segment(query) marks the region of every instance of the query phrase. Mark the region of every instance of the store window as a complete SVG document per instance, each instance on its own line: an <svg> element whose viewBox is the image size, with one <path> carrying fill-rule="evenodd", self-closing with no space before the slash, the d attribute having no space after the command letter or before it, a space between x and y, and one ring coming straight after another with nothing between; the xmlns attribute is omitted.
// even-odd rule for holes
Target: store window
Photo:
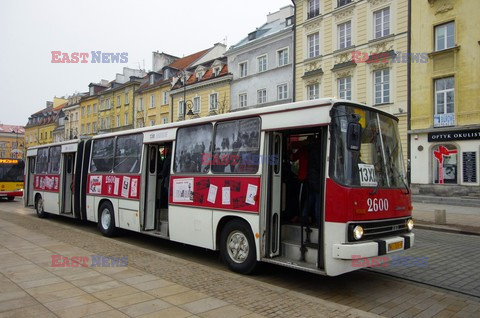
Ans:
<svg viewBox="0 0 480 318"><path fill-rule="evenodd" d="M458 149L453 145L439 145L432 148L433 168L433 183L438 184L456 184L458 174L457 159Z"/></svg>

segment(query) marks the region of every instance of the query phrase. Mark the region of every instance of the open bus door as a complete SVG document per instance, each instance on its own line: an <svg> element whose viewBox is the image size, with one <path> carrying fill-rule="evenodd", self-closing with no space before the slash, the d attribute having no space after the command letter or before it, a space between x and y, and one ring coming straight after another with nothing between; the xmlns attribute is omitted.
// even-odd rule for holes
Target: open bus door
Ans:
<svg viewBox="0 0 480 318"><path fill-rule="evenodd" d="M269 218L269 256L272 257L280 255L280 248L281 212L282 188L282 173L281 169L282 157L282 134L277 132L271 133L270 144L270 160L267 161L269 174L269 188L268 190L270 194L268 220Z"/></svg>
<svg viewBox="0 0 480 318"><path fill-rule="evenodd" d="M63 156L63 176L64 174L62 192L61 209L61 213L69 214L73 212L73 192L74 186L73 182L74 176L74 171L75 153L64 153Z"/></svg>

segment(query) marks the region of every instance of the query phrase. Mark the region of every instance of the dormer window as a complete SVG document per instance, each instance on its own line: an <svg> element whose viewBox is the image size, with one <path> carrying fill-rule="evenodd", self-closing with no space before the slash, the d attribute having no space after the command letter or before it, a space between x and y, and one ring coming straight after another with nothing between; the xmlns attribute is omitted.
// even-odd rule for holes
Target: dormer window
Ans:
<svg viewBox="0 0 480 318"><path fill-rule="evenodd" d="M154 84L154 80L155 80L154 74L152 74L151 73L150 78L149 84L152 85Z"/></svg>
<svg viewBox="0 0 480 318"><path fill-rule="evenodd" d="M197 81L200 81L204 75L204 72L198 72L197 74L196 72L196 77Z"/></svg>
<svg viewBox="0 0 480 318"><path fill-rule="evenodd" d="M219 75L220 71L220 67L215 67L213 70L213 74L215 77Z"/></svg>
<svg viewBox="0 0 480 318"><path fill-rule="evenodd" d="M248 41L250 41L256 39L256 31L249 33L248 36Z"/></svg>
<svg viewBox="0 0 480 318"><path fill-rule="evenodd" d="M92 85L89 89L89 94L90 96L94 95L94 88Z"/></svg>
<svg viewBox="0 0 480 318"><path fill-rule="evenodd" d="M292 15L291 17L287 17L286 20L286 26L288 26L293 25L293 21L294 17Z"/></svg>

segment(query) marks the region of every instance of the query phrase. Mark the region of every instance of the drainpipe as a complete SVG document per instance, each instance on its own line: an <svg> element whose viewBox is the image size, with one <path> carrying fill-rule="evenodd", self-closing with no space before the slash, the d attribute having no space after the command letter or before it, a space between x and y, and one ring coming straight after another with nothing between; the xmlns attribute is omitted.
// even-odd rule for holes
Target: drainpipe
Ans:
<svg viewBox="0 0 480 318"><path fill-rule="evenodd" d="M296 98L296 71L295 73L296 67L296 5L295 0L292 0L293 6L294 6L294 10L293 27L292 26L293 34L293 60L292 71L293 75L292 82L292 101L295 102Z"/></svg>
<svg viewBox="0 0 480 318"><path fill-rule="evenodd" d="M411 59L407 66L407 164L408 162L407 171L407 182L410 186L411 182L411 134L409 133L411 130ZM408 18L407 41L407 49L408 53L411 53L411 22L412 24L411 15L411 0L408 0Z"/></svg>

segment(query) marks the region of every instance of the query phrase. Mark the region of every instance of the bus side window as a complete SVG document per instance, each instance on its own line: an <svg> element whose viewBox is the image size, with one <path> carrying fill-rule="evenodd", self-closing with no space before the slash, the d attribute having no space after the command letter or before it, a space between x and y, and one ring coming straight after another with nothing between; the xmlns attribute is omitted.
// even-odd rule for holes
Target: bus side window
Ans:
<svg viewBox="0 0 480 318"><path fill-rule="evenodd" d="M72 171L72 155L67 155L67 172L69 175Z"/></svg>
<svg viewBox="0 0 480 318"><path fill-rule="evenodd" d="M155 148L151 148L150 152L150 160L149 167L150 173L154 173L156 168L155 166L156 164L156 155L157 153Z"/></svg>

